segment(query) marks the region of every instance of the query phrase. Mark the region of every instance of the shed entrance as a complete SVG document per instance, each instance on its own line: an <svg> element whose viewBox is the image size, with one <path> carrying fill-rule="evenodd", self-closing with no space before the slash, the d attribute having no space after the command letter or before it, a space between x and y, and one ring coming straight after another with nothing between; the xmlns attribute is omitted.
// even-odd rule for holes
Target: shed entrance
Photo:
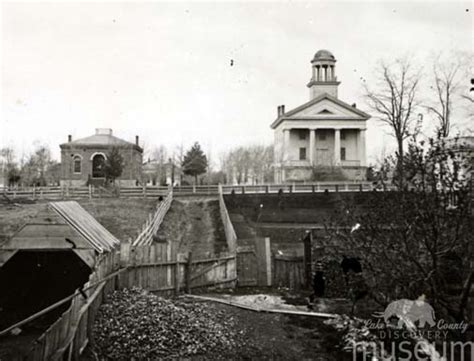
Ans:
<svg viewBox="0 0 474 361"><path fill-rule="evenodd" d="M13 324L29 316L74 293L76 289L87 282L91 269L78 255L71 250L19 250L0 269L0 315L0 329L4 329ZM68 302L27 326L41 328L50 324L70 306Z"/></svg>

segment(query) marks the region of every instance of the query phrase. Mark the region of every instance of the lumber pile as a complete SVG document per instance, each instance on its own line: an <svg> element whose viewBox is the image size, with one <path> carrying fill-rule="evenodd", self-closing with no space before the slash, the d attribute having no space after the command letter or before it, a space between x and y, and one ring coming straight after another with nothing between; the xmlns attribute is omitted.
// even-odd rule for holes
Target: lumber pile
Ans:
<svg viewBox="0 0 474 361"><path fill-rule="evenodd" d="M93 329L93 350L100 359L174 359L199 355L230 356L232 352L245 344L244 336L238 332L233 319L205 303L190 303L179 300L164 299L138 288L134 288L114 292L100 308Z"/></svg>

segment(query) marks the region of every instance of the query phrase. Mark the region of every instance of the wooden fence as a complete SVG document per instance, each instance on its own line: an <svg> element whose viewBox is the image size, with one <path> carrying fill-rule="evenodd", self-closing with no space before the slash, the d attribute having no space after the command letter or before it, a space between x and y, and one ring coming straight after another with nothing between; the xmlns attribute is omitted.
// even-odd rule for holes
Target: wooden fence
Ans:
<svg viewBox="0 0 474 361"><path fill-rule="evenodd" d="M237 240L237 236L232 223L223 197L222 186L219 186L219 206L221 219L223 223L225 235L229 251L235 252L236 248Z"/></svg>
<svg viewBox="0 0 474 361"><path fill-rule="evenodd" d="M135 198L159 198L167 195L169 191L168 187L149 186L143 187L122 187L118 188L114 191L103 187L97 187L90 185L92 186L76 187L71 187L67 186L59 187L30 187L3 189L2 193L9 198L13 200L20 198L26 198L35 200L39 200L43 199L48 200L71 199L82 198L103 198L112 197Z"/></svg>
<svg viewBox="0 0 474 361"><path fill-rule="evenodd" d="M249 245L237 247L237 264L238 286L242 287L247 286L268 286L285 287L293 289L298 289L303 288L307 285L304 257L281 254L271 254L270 247L270 238L257 237L251 240L241 240L241 242Z"/></svg>
<svg viewBox="0 0 474 361"><path fill-rule="evenodd" d="M157 204L157 208L154 214L150 214L148 219L143 226L142 230L133 243L134 246L146 245L150 245L153 241L156 234L166 214L170 208L173 198L173 192L174 191L170 190L167 195L165 199Z"/></svg>
<svg viewBox="0 0 474 361"><path fill-rule="evenodd" d="M166 243L135 247L129 244L122 244L119 250L105 254L98 259L96 266L88 281L83 287L86 298L78 291L72 299L69 309L39 337L24 360L78 360L90 340L94 321L99 308L109 293L117 289L128 288L135 286L141 287L150 291L167 294L171 293L188 292L192 289L235 284L236 280L236 258L234 253L224 253L214 258L193 260L190 255L178 254L173 254L170 245Z"/></svg>
<svg viewBox="0 0 474 361"><path fill-rule="evenodd" d="M304 263L304 258L301 256L275 255L272 258L272 285L278 287L286 287L292 289L297 289L304 288L306 284L305 270Z"/></svg>
<svg viewBox="0 0 474 361"><path fill-rule="evenodd" d="M373 189L372 184L367 182L319 182L317 183L270 184L258 185L208 185L186 186L177 186L173 187L173 192L175 196L201 196L225 194L245 194L276 193L280 192L287 193L311 193L328 191L332 192L359 191L369 191ZM110 190L102 187L89 186L79 187L71 187L66 185L61 187L35 187L13 188L3 188L2 193L9 198L14 199L18 198L41 199L54 200L72 198L95 198L112 197L135 198L158 198L167 195L170 187L162 186L117 187L115 191Z"/></svg>

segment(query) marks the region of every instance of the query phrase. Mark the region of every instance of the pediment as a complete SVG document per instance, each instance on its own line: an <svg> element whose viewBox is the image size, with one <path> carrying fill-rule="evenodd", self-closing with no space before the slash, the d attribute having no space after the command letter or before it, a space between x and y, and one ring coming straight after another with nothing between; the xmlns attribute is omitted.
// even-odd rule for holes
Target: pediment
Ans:
<svg viewBox="0 0 474 361"><path fill-rule="evenodd" d="M362 119L361 115L356 111L349 109L352 107L343 106L339 104L328 98L324 98L319 101L309 105L299 110L295 109L295 112L288 116L295 117L321 117L330 118L353 118Z"/></svg>
<svg viewBox="0 0 474 361"><path fill-rule="evenodd" d="M311 120L316 120L347 121L364 121L370 118L370 115L326 93L325 93L281 115L272 123L271 128L275 129L282 121Z"/></svg>

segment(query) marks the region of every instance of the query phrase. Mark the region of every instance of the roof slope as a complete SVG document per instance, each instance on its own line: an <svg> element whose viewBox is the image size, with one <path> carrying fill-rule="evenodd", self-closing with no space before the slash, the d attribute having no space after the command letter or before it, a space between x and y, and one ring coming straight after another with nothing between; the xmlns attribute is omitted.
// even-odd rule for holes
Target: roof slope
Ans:
<svg viewBox="0 0 474 361"><path fill-rule="evenodd" d="M114 136L110 134L94 134L94 135L87 137L74 140L70 142L64 143L60 145L61 148L71 146L78 146L76 145L85 146L111 146L126 147L130 148L131 147L136 149L142 151L142 148L135 144L124 140Z"/></svg>
<svg viewBox="0 0 474 361"><path fill-rule="evenodd" d="M105 251L110 251L121 242L114 236L93 217L75 201L65 201L61 202L52 202L48 205L53 209L73 228L86 239L97 252L102 253Z"/></svg>
<svg viewBox="0 0 474 361"><path fill-rule="evenodd" d="M297 114L310 107L325 100L328 100L347 110L348 111L353 114L354 118L358 118L362 120L368 120L371 116L363 111L352 106L343 101L328 94L324 93L313 99L291 110L286 112L277 118L271 125L273 129L277 126L284 120L291 120L292 118L297 116ZM308 117L318 119L318 116Z"/></svg>

